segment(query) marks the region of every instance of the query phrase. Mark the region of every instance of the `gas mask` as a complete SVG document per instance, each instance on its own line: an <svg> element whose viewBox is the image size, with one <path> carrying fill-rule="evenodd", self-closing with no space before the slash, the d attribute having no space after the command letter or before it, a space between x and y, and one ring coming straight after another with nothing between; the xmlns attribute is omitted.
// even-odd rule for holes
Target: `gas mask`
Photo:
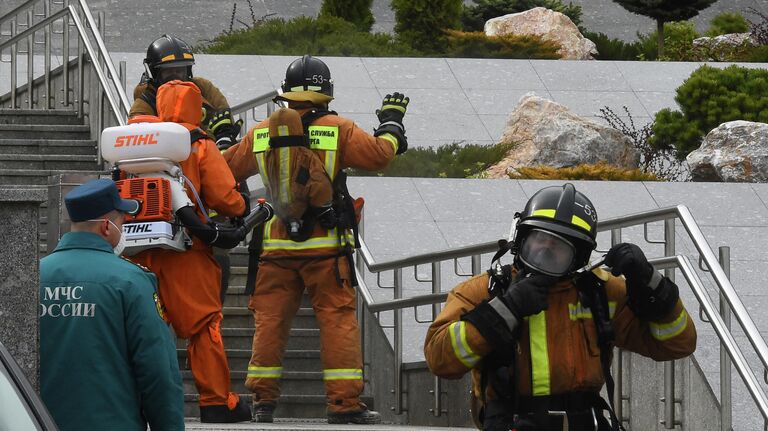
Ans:
<svg viewBox="0 0 768 431"><path fill-rule="evenodd" d="M521 244L518 256L523 263L532 270L539 273L558 277L568 274L573 268L575 262L576 250L572 242L565 237L552 232L540 229L532 229L528 234Z"/></svg>

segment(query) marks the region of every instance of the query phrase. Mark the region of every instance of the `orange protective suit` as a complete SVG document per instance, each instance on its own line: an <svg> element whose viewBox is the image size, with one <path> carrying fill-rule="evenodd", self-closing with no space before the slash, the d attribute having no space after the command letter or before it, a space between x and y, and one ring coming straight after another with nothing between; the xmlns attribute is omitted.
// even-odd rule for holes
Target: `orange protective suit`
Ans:
<svg viewBox="0 0 768 431"><path fill-rule="evenodd" d="M167 310L167 316L178 337L189 339L188 354L191 369L200 397L200 406L232 404L237 395L230 394L230 378L228 365L220 331L222 316L220 293L220 269L213 257L211 247L194 237L191 250L180 252L162 249L150 249L133 256L131 260L147 267L158 276L159 284L159 295ZM180 163L183 172L198 192L205 206L227 216L241 216L246 208L243 198L237 191L233 176L213 141L206 137L192 143L191 157ZM202 98L199 90L192 82L172 81L160 87L157 97L158 116L164 121L176 122L192 130L199 127ZM188 194L193 203L197 201L189 189ZM205 221L201 208L197 208L198 215Z"/></svg>
<svg viewBox="0 0 768 431"><path fill-rule="evenodd" d="M359 328L355 313L356 306L355 291L350 282L352 263L339 254L343 246L354 242L350 232L339 232L335 229L327 230L316 224L311 237L305 242L295 242L290 240L284 223L276 216L265 225L263 250L255 287L249 306L254 312L256 329L246 385L254 394L254 403L276 404L280 394L279 381L283 371L282 360L292 318L298 309L305 286L311 298L321 334L321 358L329 413L356 412L366 408L358 399L363 389L362 363ZM373 171L383 169L394 157L398 144L391 139L374 137L357 127L353 121L336 115L326 115L314 121L309 129L310 146L323 162L332 181L342 168L351 167ZM239 144L230 148L224 155L236 178L241 181L259 172L259 166L264 164L263 154L268 146L268 121L264 121L250 130ZM308 110L297 109L302 115Z"/></svg>

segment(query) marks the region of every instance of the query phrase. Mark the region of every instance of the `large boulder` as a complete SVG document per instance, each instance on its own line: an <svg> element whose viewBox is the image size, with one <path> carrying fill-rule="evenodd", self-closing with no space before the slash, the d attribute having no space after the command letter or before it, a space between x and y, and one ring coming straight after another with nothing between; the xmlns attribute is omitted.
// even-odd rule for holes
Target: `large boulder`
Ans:
<svg viewBox="0 0 768 431"><path fill-rule="evenodd" d="M506 128L499 143L512 143L513 147L503 160L488 170L489 176L495 178L506 178L511 171L524 167L543 165L558 168L575 166L581 164L593 164L603 161L609 164L628 169L634 169L638 167L639 156L629 139L618 130L599 124L576 115L566 107L557 103L528 93L521 98L517 108L508 117Z"/></svg>
<svg viewBox="0 0 768 431"><path fill-rule="evenodd" d="M693 47L698 48L718 49L727 48L733 48L745 45L754 46L758 44L751 35L751 33L734 33L721 35L713 37L700 37L693 40Z"/></svg>
<svg viewBox="0 0 768 431"><path fill-rule="evenodd" d="M768 124L745 121L733 121L722 124L713 130L705 137L701 146L687 156L686 160L690 168L692 181L728 182L768 182Z"/></svg>
<svg viewBox="0 0 768 431"><path fill-rule="evenodd" d="M541 7L537 7L527 11L506 15L488 20L484 28L486 36L498 36L510 34L517 35L533 35L542 37L542 39L555 42L561 46L559 53L562 59L581 60L591 60L598 54L596 46L591 40L584 38L575 24L564 14Z"/></svg>

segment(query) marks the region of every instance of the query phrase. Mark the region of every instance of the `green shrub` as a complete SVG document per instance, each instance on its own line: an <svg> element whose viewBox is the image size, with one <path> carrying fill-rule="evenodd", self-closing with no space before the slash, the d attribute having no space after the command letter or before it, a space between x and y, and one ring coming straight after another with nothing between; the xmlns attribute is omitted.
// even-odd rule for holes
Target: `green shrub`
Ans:
<svg viewBox="0 0 768 431"><path fill-rule="evenodd" d="M391 6L395 13L395 32L400 40L408 44L415 49L427 53L441 53L445 44L445 35L444 30L460 28L460 19L462 7L462 0L392 0Z"/></svg>
<svg viewBox="0 0 768 431"><path fill-rule="evenodd" d="M739 13L725 12L714 17L710 23L709 29L705 32L705 36L713 37L725 34L738 33L744 33L750 30L749 24L745 18Z"/></svg>
<svg viewBox="0 0 768 431"><path fill-rule="evenodd" d="M660 181L660 179L653 174L644 172L639 169L627 169L607 164L606 162L602 161L595 164L582 164L572 167L556 168L548 166L542 166L523 167L509 174L510 179L529 179L552 180L591 180L614 181Z"/></svg>
<svg viewBox="0 0 768 431"><path fill-rule="evenodd" d="M325 15L315 18L301 16L287 21L282 19L272 19L252 28L218 35L208 46L199 49L203 52L217 54L301 55L309 53L316 55L343 56L395 57L404 56L419 56L420 54L409 46L397 42L392 36L382 33L370 33L358 31L355 25L340 18Z"/></svg>
<svg viewBox="0 0 768 431"><path fill-rule="evenodd" d="M448 145L441 146L436 149L432 147L422 147L410 149L405 153L395 158L385 170L379 173L375 173L359 170L351 170L351 175L368 176L409 177L431 177L462 178L482 176L482 172L503 159L513 146L508 144L490 145L464 144L459 141Z"/></svg>
<svg viewBox="0 0 768 431"><path fill-rule="evenodd" d="M583 35L595 43L598 53L595 59L602 60L624 60L631 61L643 59L643 44L638 41L630 43L617 39L613 39L602 33L595 33L586 31ZM655 55L655 48L648 53Z"/></svg>
<svg viewBox="0 0 768 431"><path fill-rule="evenodd" d="M676 91L675 99L681 111L662 110L656 114L650 143L653 147L661 149L675 147L678 151L678 157L682 158L700 146L702 138L713 129L725 122L737 120L768 122L768 70L744 68L734 65L724 69L703 66L696 70Z"/></svg>
<svg viewBox="0 0 768 431"><path fill-rule="evenodd" d="M374 18L371 10L372 0L323 0L320 12L320 15L329 15L341 18L356 25L357 29L364 32L369 32L374 22Z"/></svg>
<svg viewBox="0 0 768 431"><path fill-rule="evenodd" d="M490 19L508 14L522 12L539 6L560 12L568 16L577 26L580 25L582 12L581 6L570 3L566 5L560 0L473 0L475 6L464 6L462 14L462 18L463 29L468 32L475 31L483 31L485 22Z"/></svg>
<svg viewBox="0 0 768 431"><path fill-rule="evenodd" d="M664 54L659 60L672 61L698 61L693 59L693 40L699 37L694 24L688 21L677 21L664 23L664 33L665 43ZM638 38L641 52L641 58L645 60L654 60L659 59L657 56L658 36L658 32L655 31L649 34L638 34Z"/></svg>
<svg viewBox="0 0 768 431"><path fill-rule="evenodd" d="M560 59L558 52L560 47L556 42L542 40L540 36L525 36L509 35L494 37L488 37L482 32L464 32L448 30L448 44L446 56L464 58L506 58L529 59Z"/></svg>

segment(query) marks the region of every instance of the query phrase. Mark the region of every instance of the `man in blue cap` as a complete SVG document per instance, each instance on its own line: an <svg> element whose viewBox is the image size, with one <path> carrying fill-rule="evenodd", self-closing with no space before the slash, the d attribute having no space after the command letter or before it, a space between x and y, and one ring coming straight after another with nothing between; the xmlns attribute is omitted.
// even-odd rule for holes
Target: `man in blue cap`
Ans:
<svg viewBox="0 0 768 431"><path fill-rule="evenodd" d="M41 395L61 431L102 429L145 430L148 424L152 430L184 430L183 390L175 349L168 326L163 319L163 308L157 300L155 274L118 256L124 245L122 227L125 214L135 214L139 209L138 201L121 199L114 181L107 179L97 179L77 187L65 196L65 204L71 220L71 231L63 236L54 251L40 261L40 329Z"/></svg>

